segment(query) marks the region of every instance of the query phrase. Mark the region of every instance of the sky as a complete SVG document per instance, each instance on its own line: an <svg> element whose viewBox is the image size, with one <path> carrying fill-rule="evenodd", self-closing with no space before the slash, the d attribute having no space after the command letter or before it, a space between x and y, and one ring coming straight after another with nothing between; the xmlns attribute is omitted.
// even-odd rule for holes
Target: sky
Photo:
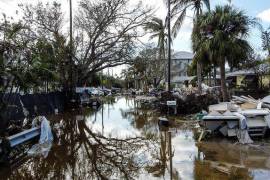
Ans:
<svg viewBox="0 0 270 180"><path fill-rule="evenodd" d="M239 9L244 11L247 15L254 18L255 17L260 19L260 23L264 26L264 28L270 27L270 0L232 0L232 6ZM192 52L191 43L191 38L190 40L193 25L191 17L187 17L185 20L179 33L175 40L173 42L172 48L176 51L187 51ZM10 16L16 16L16 10L18 10L17 4L22 3L37 3L38 0L0 0L0 14L4 13ZM160 18L165 19L167 13L165 3L164 5L164 0L142 0L144 6L150 6L154 8L155 12L155 16ZM254 48L255 52L264 55L267 53L262 50L261 44L260 33L257 29L253 29L250 34L248 39L252 47ZM221 5L228 4L228 0L210 0L212 9L217 5ZM68 0L58 0L56 1L61 2L63 10L66 10L64 14L68 15ZM79 0L73 0L73 8L76 13L76 11ZM149 41L149 36L147 36L142 39L146 43L156 42L156 40ZM116 68L113 72L119 75L123 67L119 68ZM192 16L193 14L192 10L187 11L188 16ZM131 2L135 4L141 0L131 0ZM41 2L54 1L52 0L40 0Z"/></svg>

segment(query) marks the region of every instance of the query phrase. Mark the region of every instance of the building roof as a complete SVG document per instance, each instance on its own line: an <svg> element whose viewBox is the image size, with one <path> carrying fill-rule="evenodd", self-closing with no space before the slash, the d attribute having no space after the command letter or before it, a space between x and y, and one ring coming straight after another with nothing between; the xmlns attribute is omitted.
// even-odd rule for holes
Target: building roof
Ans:
<svg viewBox="0 0 270 180"><path fill-rule="evenodd" d="M195 78L195 76L175 76L177 77L173 77L171 81L173 82L171 83L181 83L185 81L189 81Z"/></svg>
<svg viewBox="0 0 270 180"><path fill-rule="evenodd" d="M247 75L254 75L255 74L254 70L237 70L239 71L230 72L226 73L226 77L236 76Z"/></svg>
<svg viewBox="0 0 270 180"><path fill-rule="evenodd" d="M179 59L182 60L180 59L184 60L187 59L192 60L194 56L194 54L190 52L184 51L177 51L172 54L172 59Z"/></svg>

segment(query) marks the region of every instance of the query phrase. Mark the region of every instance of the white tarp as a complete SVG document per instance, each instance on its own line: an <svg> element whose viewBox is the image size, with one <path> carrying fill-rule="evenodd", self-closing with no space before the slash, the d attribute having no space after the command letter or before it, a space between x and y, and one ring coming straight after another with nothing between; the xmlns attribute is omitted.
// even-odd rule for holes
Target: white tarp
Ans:
<svg viewBox="0 0 270 180"><path fill-rule="evenodd" d="M247 121L245 116L239 113L235 112L236 113L232 113L239 118L239 123L241 131L242 130L247 129Z"/></svg>
<svg viewBox="0 0 270 180"><path fill-rule="evenodd" d="M240 143L243 144L249 144L253 143L253 141L250 137L248 133L248 130L247 129L241 130L239 129L237 132L237 136Z"/></svg>
<svg viewBox="0 0 270 180"><path fill-rule="evenodd" d="M253 141L250 137L248 133L247 126L247 121L245 116L239 113L235 113L237 112L233 113L235 116L239 117L239 121L240 129L236 131L237 137L238 139L241 144L249 144L253 143Z"/></svg>
<svg viewBox="0 0 270 180"><path fill-rule="evenodd" d="M41 133L39 143L42 144L47 142L51 142L53 141L53 137L49 121L43 116L41 118L42 122L41 120Z"/></svg>
<svg viewBox="0 0 270 180"><path fill-rule="evenodd" d="M265 97L261 100L264 104L265 103L270 104L270 95Z"/></svg>
<svg viewBox="0 0 270 180"><path fill-rule="evenodd" d="M38 120L41 121L41 131L40 136L39 143L32 146L32 148L28 151L28 155L35 156L41 155L46 158L47 157L52 145L53 140L53 136L50 125L49 121L43 116L41 117L39 117ZM33 124L36 124L36 120L37 120L36 118L33 122Z"/></svg>

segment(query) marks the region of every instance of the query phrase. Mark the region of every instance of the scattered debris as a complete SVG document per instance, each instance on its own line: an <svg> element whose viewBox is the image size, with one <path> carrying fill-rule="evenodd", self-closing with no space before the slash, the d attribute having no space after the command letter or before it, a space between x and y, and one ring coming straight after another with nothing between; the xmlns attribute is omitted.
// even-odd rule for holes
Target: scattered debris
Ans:
<svg viewBox="0 0 270 180"><path fill-rule="evenodd" d="M157 98L153 96L136 96L135 100L136 102L145 103L151 103L158 100L157 99Z"/></svg>
<svg viewBox="0 0 270 180"><path fill-rule="evenodd" d="M269 108L264 108L269 105L270 108L270 96L268 96L262 100L257 100L250 96L233 96L232 101L230 102L225 102L209 106L208 109L209 110L207 115L200 114L202 121L201 125L205 128L209 130L213 133L218 133L224 136L233 137L237 137L239 142L242 144L249 144L254 142L250 137L264 137L267 129L269 129L270 125L270 112Z"/></svg>
<svg viewBox="0 0 270 180"><path fill-rule="evenodd" d="M201 142L202 139L204 135L204 132L206 131L202 130L199 137L198 142Z"/></svg>
<svg viewBox="0 0 270 180"><path fill-rule="evenodd" d="M209 105L214 104L215 104L218 102L216 98L213 96L209 94L199 95L195 94L191 94L186 96L174 96L174 94L173 93L165 92L161 94L161 98L159 100L159 107L160 111L164 113L167 112L167 101L176 101L177 107L177 114L192 114L200 112L203 109L207 109ZM170 114L172 114L176 111L172 108L170 108Z"/></svg>

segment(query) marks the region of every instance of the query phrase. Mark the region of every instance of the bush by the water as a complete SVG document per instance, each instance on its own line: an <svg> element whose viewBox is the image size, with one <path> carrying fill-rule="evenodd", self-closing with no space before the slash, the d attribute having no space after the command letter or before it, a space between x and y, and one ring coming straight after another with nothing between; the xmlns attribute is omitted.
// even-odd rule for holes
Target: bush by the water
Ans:
<svg viewBox="0 0 270 180"><path fill-rule="evenodd" d="M166 103L168 101L177 101L177 113L180 114L191 114L200 112L202 110L207 110L209 105L215 104L218 103L218 99L213 96L209 94L199 95L195 94L191 94L181 98L177 96L175 96L171 93L167 92L163 92L160 99L160 103L159 107L162 112L167 112L168 110ZM173 112L173 110L171 107L168 111Z"/></svg>

